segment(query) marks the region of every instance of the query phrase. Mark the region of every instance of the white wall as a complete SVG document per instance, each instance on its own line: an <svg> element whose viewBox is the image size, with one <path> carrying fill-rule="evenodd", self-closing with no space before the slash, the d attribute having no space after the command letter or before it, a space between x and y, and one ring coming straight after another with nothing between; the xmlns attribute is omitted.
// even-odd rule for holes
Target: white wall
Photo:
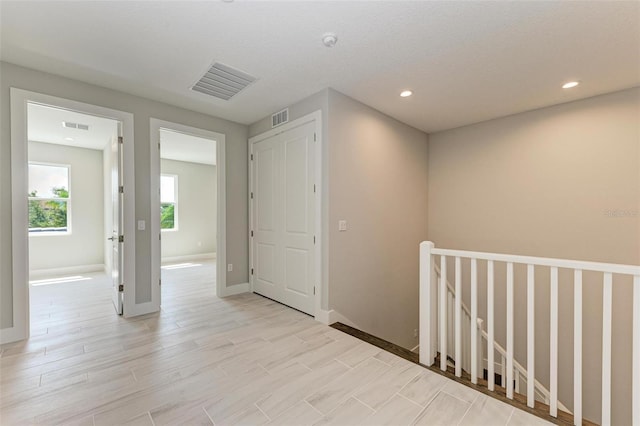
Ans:
<svg viewBox="0 0 640 426"><path fill-rule="evenodd" d="M29 244L29 252L30 270L33 271L91 265L103 265L104 261L103 185L102 162L102 151L30 141L28 148L29 161L70 165L70 195L71 199L69 216L71 220L71 233L62 235L30 235Z"/></svg>
<svg viewBox="0 0 640 426"><path fill-rule="evenodd" d="M210 254L216 252L217 196L217 189L216 166L187 162L161 159L161 174L178 175L178 223L177 230L162 230L161 250L163 259L175 257Z"/></svg>
<svg viewBox="0 0 640 426"><path fill-rule="evenodd" d="M640 265L640 89L636 88L542 109L430 135L429 144L429 237L438 247ZM602 274L588 274L584 278L584 417L600 422L602 287ZM613 390L624 397L613 398L613 424L630 424L630 370L631 280L616 284L614 289ZM573 338L572 277L560 270L560 324L559 397L566 406L572 407ZM543 384L548 383L549 359L548 351L549 303L548 271L539 270L536 285L536 372ZM517 359L524 365L526 360L526 326L525 270L516 270L515 351ZM496 318L504 318L504 270L496 271ZM504 321L496 321L497 340L504 344ZM484 293L486 272L480 270L479 292ZM481 317L486 318L485 297L479 297ZM619 215L606 214L612 210L627 213Z"/></svg>

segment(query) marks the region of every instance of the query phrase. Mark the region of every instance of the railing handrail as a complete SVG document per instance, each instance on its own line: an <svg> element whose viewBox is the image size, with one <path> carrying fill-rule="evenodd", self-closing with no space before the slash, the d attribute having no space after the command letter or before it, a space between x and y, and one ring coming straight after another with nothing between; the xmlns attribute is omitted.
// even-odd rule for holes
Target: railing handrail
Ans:
<svg viewBox="0 0 640 426"><path fill-rule="evenodd" d="M448 249L434 248L430 251L434 255L441 255L453 257L468 258L525 264L530 264L542 266L572 269L600 272L630 275L640 275L640 265L632 265L594 262L586 261L550 258L516 255Z"/></svg>

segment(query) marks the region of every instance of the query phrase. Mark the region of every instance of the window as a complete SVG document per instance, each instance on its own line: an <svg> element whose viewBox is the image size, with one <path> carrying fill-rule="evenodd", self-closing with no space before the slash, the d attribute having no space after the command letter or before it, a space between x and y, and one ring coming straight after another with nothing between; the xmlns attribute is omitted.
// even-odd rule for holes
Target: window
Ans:
<svg viewBox="0 0 640 426"><path fill-rule="evenodd" d="M70 233L70 200L69 183L70 167L66 165L57 165L29 163L29 187L28 200L29 230L30 234L43 233Z"/></svg>
<svg viewBox="0 0 640 426"><path fill-rule="evenodd" d="M175 175L166 175L162 174L160 180L160 193L161 211L160 222L162 230L177 230L177 201L178 177Z"/></svg>

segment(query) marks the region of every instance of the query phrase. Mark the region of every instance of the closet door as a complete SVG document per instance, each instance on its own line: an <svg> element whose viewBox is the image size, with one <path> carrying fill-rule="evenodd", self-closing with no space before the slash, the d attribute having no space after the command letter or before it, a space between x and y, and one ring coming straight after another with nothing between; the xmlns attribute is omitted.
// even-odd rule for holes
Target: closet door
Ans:
<svg viewBox="0 0 640 426"><path fill-rule="evenodd" d="M252 241L253 257L252 272L253 288L255 292L312 315L314 311L314 294L315 248L314 137L315 122L311 122L254 143L252 147L253 189L253 234Z"/></svg>

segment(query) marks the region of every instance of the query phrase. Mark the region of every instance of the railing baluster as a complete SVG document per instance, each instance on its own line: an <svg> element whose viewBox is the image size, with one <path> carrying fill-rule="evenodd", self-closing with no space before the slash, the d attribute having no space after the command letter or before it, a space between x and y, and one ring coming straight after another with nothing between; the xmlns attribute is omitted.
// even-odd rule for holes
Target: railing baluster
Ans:
<svg viewBox="0 0 640 426"><path fill-rule="evenodd" d="M440 324L440 367L442 371L446 371L447 367L447 292L447 277L446 256L442 255L440 262L441 279L440 282L440 305L439 312L440 316L439 320Z"/></svg>
<svg viewBox="0 0 640 426"><path fill-rule="evenodd" d="M516 393L520 393L520 378L521 376L519 372L515 371L511 374L513 374L515 378L515 391Z"/></svg>
<svg viewBox="0 0 640 426"><path fill-rule="evenodd" d="M501 355L501 365L500 363L501 371L501 386L506 389L506 359L504 355Z"/></svg>
<svg viewBox="0 0 640 426"><path fill-rule="evenodd" d="M435 296L432 270L434 269L433 257L431 251L435 245L431 242L422 242L420 245L420 253L419 258L420 262L419 277L420 308L419 315L420 319L419 328L420 332L419 347L419 360L421 364L429 366L433 364L434 360L432 355L435 351L433 344L434 325L437 323L437 311L431 309L432 304L432 300Z"/></svg>
<svg viewBox="0 0 640 426"><path fill-rule="evenodd" d="M483 371L483 337L482 333L483 327L483 319L477 319L477 352L476 371L477 375L481 375ZM475 384L477 384L477 379Z"/></svg>
<svg viewBox="0 0 640 426"><path fill-rule="evenodd" d="M462 296L461 271L461 261L460 257L455 257L455 316L454 320L455 328L455 341L454 345L455 357L455 374L458 378L462 376L462 350L461 327L461 320L462 306L461 302Z"/></svg>
<svg viewBox="0 0 640 426"><path fill-rule="evenodd" d="M514 385L514 369L513 365L514 351L514 267L513 263L509 262L507 264L507 305L506 309L507 321L506 327L507 331L507 361L506 394L508 399L513 399Z"/></svg>
<svg viewBox="0 0 640 426"><path fill-rule="evenodd" d="M495 391L495 375L494 352L494 264L492 260L488 260L487 264L487 326L488 340L487 344L488 366L488 390Z"/></svg>
<svg viewBox="0 0 640 426"><path fill-rule="evenodd" d="M582 425L582 304L583 300L582 295L582 270L575 269L574 272L574 405L573 409L574 413L574 425Z"/></svg>
<svg viewBox="0 0 640 426"><path fill-rule="evenodd" d="M550 415L557 418L558 392L558 267L551 267L551 274L550 297L550 404Z"/></svg>
<svg viewBox="0 0 640 426"><path fill-rule="evenodd" d="M640 425L640 275L635 275L633 281L633 343L632 358L633 362L632 367L632 425Z"/></svg>
<svg viewBox="0 0 640 426"><path fill-rule="evenodd" d="M612 273L605 273L603 281L603 312L602 349L602 411L601 426L610 425L611 419L611 358L612 328Z"/></svg>
<svg viewBox="0 0 640 426"><path fill-rule="evenodd" d="M471 381L473 384L477 384L478 374L478 329L477 306L477 260L473 257L471 260L471 318L470 322L471 326L470 331L471 335L470 339L471 341Z"/></svg>
<svg viewBox="0 0 640 426"><path fill-rule="evenodd" d="M535 272L534 265L528 263L527 268L527 406L534 409L535 401L535 320L535 286Z"/></svg>

